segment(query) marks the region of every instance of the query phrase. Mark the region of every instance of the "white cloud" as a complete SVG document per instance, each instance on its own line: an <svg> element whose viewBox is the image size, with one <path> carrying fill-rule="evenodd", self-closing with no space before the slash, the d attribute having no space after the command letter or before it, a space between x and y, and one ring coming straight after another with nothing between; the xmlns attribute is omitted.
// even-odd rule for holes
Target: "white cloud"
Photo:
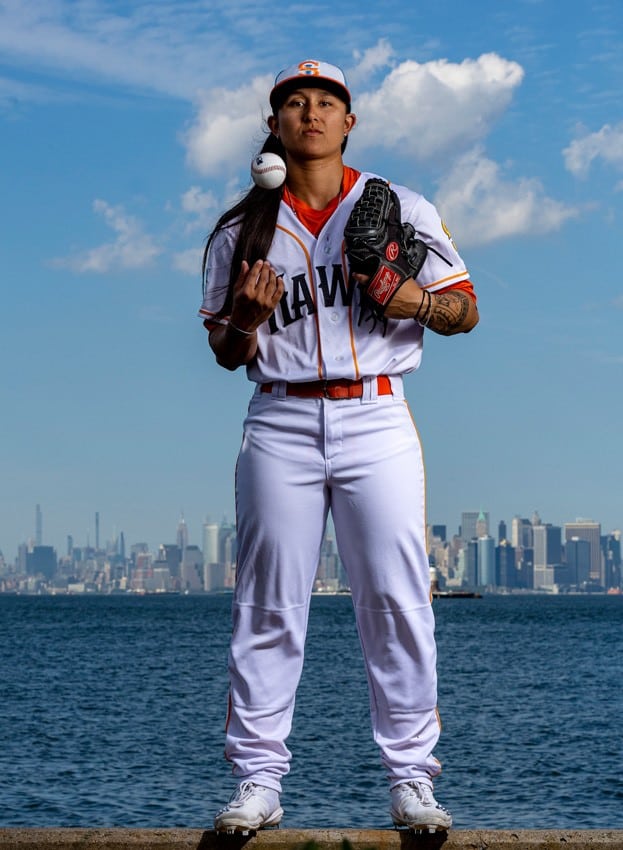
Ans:
<svg viewBox="0 0 623 850"><path fill-rule="evenodd" d="M183 135L183 141L186 146L188 163L202 174L228 176L239 170L241 162L249 161L263 142L262 129L263 109L267 104L267 96L273 81L273 76L255 77L251 82L235 90L216 89L200 94L197 117L194 123Z"/></svg>
<svg viewBox="0 0 623 850"><path fill-rule="evenodd" d="M379 69L389 66L394 55L394 51L389 42L385 39L380 39L375 46L364 51L363 53L355 52L355 57L358 64L347 73L347 83L351 86L354 84L362 84L362 81L368 79L370 75Z"/></svg>
<svg viewBox="0 0 623 850"><path fill-rule="evenodd" d="M173 267L178 271L201 278L201 272L203 252L203 248L191 248L173 255L172 260Z"/></svg>
<svg viewBox="0 0 623 850"><path fill-rule="evenodd" d="M486 135L494 121L507 106L523 77L523 70L519 65L492 54L485 54L477 59L455 64L442 60L420 64L414 61L404 62L392 70L377 89L356 96L357 112L364 116L352 140L359 147L382 147L405 156L426 159L463 151ZM272 76L261 76L237 89L214 89L200 94L196 119L183 135L189 165L205 176L230 175L260 147L268 93L273 81ZM363 54L354 76L387 65L393 52L389 44L381 39L375 47Z"/></svg>
<svg viewBox="0 0 623 850"><path fill-rule="evenodd" d="M565 221L578 215L578 210L546 196L542 183L534 178L505 179L498 164L485 157L480 150L476 149L462 156L442 182L435 198L435 203L443 217L460 237L461 244L482 244L517 235L530 234L542 235L559 229Z"/></svg>
<svg viewBox="0 0 623 850"><path fill-rule="evenodd" d="M0 109L11 109L21 102L48 102L52 99L59 100L63 99L57 94L52 96L50 92L41 86L28 83L6 77L0 77Z"/></svg>
<svg viewBox="0 0 623 850"><path fill-rule="evenodd" d="M54 259L51 264L57 267L67 268L79 273L102 273L126 269L139 269L149 266L162 251L153 238L144 232L141 223L134 217L126 214L122 206L113 207L103 200L97 199L93 203L93 210L103 217L106 223L116 234L115 240L65 258Z"/></svg>
<svg viewBox="0 0 623 850"><path fill-rule="evenodd" d="M243 69L249 65L245 43L238 37L248 16L240 12L238 26L232 17L228 30L223 25L223 14L227 14L227 4L222 0L213 0L208 4L199 0L189 0L183 4L170 0L136 0L117 11L107 0L50 0L44 3L27 3L22 0L3 0L0 4L0 51L4 59L32 70L44 70L56 73L58 79L70 79L83 85L95 82L120 84L135 90L151 92L191 100L204 79L227 79L229 62ZM214 56L227 56L227 62L214 62Z"/></svg>
<svg viewBox="0 0 623 850"><path fill-rule="evenodd" d="M199 186L191 186L182 196L181 201L182 209L186 212L193 214L200 215L216 207L217 201L213 193L209 191L207 192L202 191Z"/></svg>
<svg viewBox="0 0 623 850"><path fill-rule="evenodd" d="M186 226L186 232L188 233L200 230L207 230L211 223L215 213L219 208L219 203L217 198L213 192L209 191L203 191L199 186L192 186L181 196L181 207L183 212L190 216L190 220Z"/></svg>
<svg viewBox="0 0 623 850"><path fill-rule="evenodd" d="M618 170L623 168L623 121L613 126L606 124L597 132L585 134L571 142L569 146L562 151L566 168L575 175L581 177L586 176L594 160L601 159Z"/></svg>
<svg viewBox="0 0 623 850"><path fill-rule="evenodd" d="M442 59L421 64L414 61L403 62L389 73L378 89L357 95L357 111L363 116L354 138L359 147L383 147L415 158L428 159L465 150L487 135L493 123L508 105L523 78L523 69L516 63L492 53L481 55L477 60L467 59L457 64Z"/></svg>

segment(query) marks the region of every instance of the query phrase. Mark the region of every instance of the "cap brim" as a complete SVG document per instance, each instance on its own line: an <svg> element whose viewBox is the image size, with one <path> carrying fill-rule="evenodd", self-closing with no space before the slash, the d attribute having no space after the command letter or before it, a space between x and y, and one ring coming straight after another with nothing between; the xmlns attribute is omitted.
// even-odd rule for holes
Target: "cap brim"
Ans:
<svg viewBox="0 0 623 850"><path fill-rule="evenodd" d="M338 96L347 106L350 112L351 97L350 93L346 87L332 79L319 76L310 76L298 75L280 83L273 88L270 94L270 104L274 111L277 111L291 92L301 89L310 87L323 89Z"/></svg>

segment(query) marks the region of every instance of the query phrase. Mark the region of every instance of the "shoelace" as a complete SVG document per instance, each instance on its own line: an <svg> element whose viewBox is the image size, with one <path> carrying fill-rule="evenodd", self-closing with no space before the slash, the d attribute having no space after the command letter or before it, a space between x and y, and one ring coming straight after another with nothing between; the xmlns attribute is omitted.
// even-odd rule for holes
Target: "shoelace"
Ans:
<svg viewBox="0 0 623 850"><path fill-rule="evenodd" d="M258 786L251 781L247 780L242 782L234 793L230 801L230 805L241 805L253 795L255 790Z"/></svg>
<svg viewBox="0 0 623 850"><path fill-rule="evenodd" d="M425 805L431 805L444 812L448 813L446 809L438 803L434 798L431 790L427 785L413 781L402 783L408 790L406 793L410 796L415 796Z"/></svg>

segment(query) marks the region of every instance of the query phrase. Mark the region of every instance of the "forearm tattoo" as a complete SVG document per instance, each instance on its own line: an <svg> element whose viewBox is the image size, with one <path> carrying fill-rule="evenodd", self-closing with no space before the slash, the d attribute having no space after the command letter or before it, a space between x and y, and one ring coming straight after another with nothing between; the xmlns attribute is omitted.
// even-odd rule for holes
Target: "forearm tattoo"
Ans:
<svg viewBox="0 0 623 850"><path fill-rule="evenodd" d="M470 309L470 296L460 291L454 291L445 293L433 294L430 315L426 323L426 327L442 335L449 335L459 332L465 328Z"/></svg>

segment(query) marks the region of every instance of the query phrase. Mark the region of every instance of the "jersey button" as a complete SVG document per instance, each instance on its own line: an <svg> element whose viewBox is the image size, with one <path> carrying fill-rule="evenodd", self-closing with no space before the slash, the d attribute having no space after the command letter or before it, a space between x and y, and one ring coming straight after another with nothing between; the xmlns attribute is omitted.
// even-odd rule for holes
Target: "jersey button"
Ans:
<svg viewBox="0 0 623 850"><path fill-rule="evenodd" d="M333 323L334 321L334 323L339 321L339 314L336 312L332 312L330 318Z"/></svg>

